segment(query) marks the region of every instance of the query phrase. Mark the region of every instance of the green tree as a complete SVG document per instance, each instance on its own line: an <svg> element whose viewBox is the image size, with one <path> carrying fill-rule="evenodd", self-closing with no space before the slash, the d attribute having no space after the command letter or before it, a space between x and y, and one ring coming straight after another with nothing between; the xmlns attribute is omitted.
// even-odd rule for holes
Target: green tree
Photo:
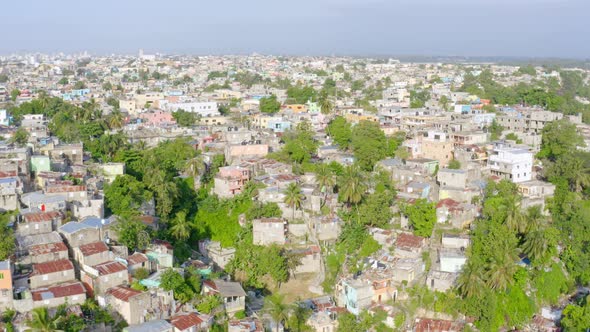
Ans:
<svg viewBox="0 0 590 332"><path fill-rule="evenodd" d="M501 137L503 129L503 127L497 123L495 118L489 128L490 135L490 139L493 141L497 140Z"/></svg>
<svg viewBox="0 0 590 332"><path fill-rule="evenodd" d="M289 103L294 104L304 104L309 101L314 101L316 97L317 93L312 86L304 86L298 85L296 86L292 86L287 89L287 95Z"/></svg>
<svg viewBox="0 0 590 332"><path fill-rule="evenodd" d="M581 305L577 305L571 304L566 306L563 311L561 320L560 324L563 329L568 332L571 331L577 331L582 332L586 331L590 325L590 300L586 297Z"/></svg>
<svg viewBox="0 0 590 332"><path fill-rule="evenodd" d="M280 110L281 104L277 99L276 95L272 94L271 96L261 98L259 102L260 102L259 107L261 112L269 114L274 114L278 112Z"/></svg>
<svg viewBox="0 0 590 332"><path fill-rule="evenodd" d="M115 110L109 114L107 120L107 121L109 128L113 129L117 129L122 127L124 123L124 117L122 113L118 110Z"/></svg>
<svg viewBox="0 0 590 332"><path fill-rule="evenodd" d="M197 310L204 313L209 314L215 309L219 307L223 304L223 301L220 296L216 295L209 295L202 299L200 303L197 306Z"/></svg>
<svg viewBox="0 0 590 332"><path fill-rule="evenodd" d="M194 126L197 121L199 120L199 116L195 113L189 112L187 112L181 109L180 109L175 112L171 113L174 119L179 126L186 127L190 127Z"/></svg>
<svg viewBox="0 0 590 332"><path fill-rule="evenodd" d="M414 204L407 204L402 206L402 211L408 218L411 226L415 235L426 237L431 237L433 229L436 222L436 211L435 204L427 201L426 199L417 199Z"/></svg>
<svg viewBox="0 0 590 332"><path fill-rule="evenodd" d="M301 209L305 196L301 192L301 187L297 183L293 182L287 186L285 192L285 196L284 201L287 205L293 209L292 219L295 219L295 211Z"/></svg>
<svg viewBox="0 0 590 332"><path fill-rule="evenodd" d="M371 171L377 161L384 159L387 155L387 140L384 133L376 122L368 121L361 121L360 123L352 128L351 145L356 161L364 171Z"/></svg>
<svg viewBox="0 0 590 332"><path fill-rule="evenodd" d="M2 213L0 216L0 234L2 234L2 237L0 237L0 261L6 260L13 255L16 246L15 243L16 240L14 235L14 231L12 227L9 227L10 219L12 215L11 213Z"/></svg>
<svg viewBox="0 0 590 332"><path fill-rule="evenodd" d="M263 310L270 316L275 324L277 332L280 330L279 328L281 324L283 324L287 322L289 310L289 306L284 303L284 296L278 293L276 293L269 296L265 297Z"/></svg>
<svg viewBox="0 0 590 332"><path fill-rule="evenodd" d="M349 147L352 137L352 131L350 123L347 122L346 119L340 116L336 116L327 126L326 131L338 145L341 149L345 150Z"/></svg>
<svg viewBox="0 0 590 332"><path fill-rule="evenodd" d="M542 158L546 158L553 161L565 154L576 150L578 146L583 146L584 144L582 137L577 132L576 125L565 120L560 120L551 122L545 125L542 131L542 141L541 150L536 157Z"/></svg>
<svg viewBox="0 0 590 332"><path fill-rule="evenodd" d="M339 190L338 192L340 200L347 203L349 207L354 204L358 204L361 200L366 190L366 186L363 173L360 168L356 165L351 165L344 168L342 175L338 177L338 181L337 181Z"/></svg>
<svg viewBox="0 0 590 332"><path fill-rule="evenodd" d="M136 178L130 175L125 174L117 176L113 182L105 188L105 199L108 210L109 209L115 214L121 216L129 216L138 214L138 209L145 203L152 199L152 193L148 191L143 182L138 181Z"/></svg>
<svg viewBox="0 0 590 332"><path fill-rule="evenodd" d="M69 81L67 77L62 77L57 83L61 85L65 85L69 84Z"/></svg>
<svg viewBox="0 0 590 332"><path fill-rule="evenodd" d="M186 211L179 211L176 215L172 223L172 227L170 229L170 233L177 241L182 242L186 241L190 237L191 233L191 224L187 220Z"/></svg>
<svg viewBox="0 0 590 332"><path fill-rule="evenodd" d="M449 163L448 168L451 169L461 169L461 164L458 160L454 159L452 159Z"/></svg>
<svg viewBox="0 0 590 332"><path fill-rule="evenodd" d="M51 332L62 331L58 329L59 320L60 321L62 317L54 318L51 317L46 307L42 307L33 309L31 313L32 317L26 324L29 329L25 331L34 332Z"/></svg>
<svg viewBox="0 0 590 332"><path fill-rule="evenodd" d="M19 127L10 139L9 142L20 146L24 146L28 141L30 135L28 131L21 127Z"/></svg>
<svg viewBox="0 0 590 332"><path fill-rule="evenodd" d="M10 93L10 97L12 102L16 101L16 100L21 93L21 91L17 89L13 89Z"/></svg>
<svg viewBox="0 0 590 332"><path fill-rule="evenodd" d="M140 249L144 249L150 244L150 236L146 225L135 217L127 216L126 217L118 216L114 229L118 235L118 241L122 244L133 250Z"/></svg>
<svg viewBox="0 0 590 332"><path fill-rule="evenodd" d="M319 98L319 106L320 104L321 113L326 115L331 113L334 107L334 106L327 92L322 91Z"/></svg>

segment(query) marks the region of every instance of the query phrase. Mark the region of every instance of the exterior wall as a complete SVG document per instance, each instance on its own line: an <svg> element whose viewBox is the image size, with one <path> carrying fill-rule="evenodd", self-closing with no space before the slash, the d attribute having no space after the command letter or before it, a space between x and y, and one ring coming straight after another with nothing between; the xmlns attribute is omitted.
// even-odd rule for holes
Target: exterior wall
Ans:
<svg viewBox="0 0 590 332"><path fill-rule="evenodd" d="M58 272L41 275L35 275L30 277L30 288L34 289L43 287L75 280L75 274L74 269L70 269L72 270L67 270Z"/></svg>
<svg viewBox="0 0 590 332"><path fill-rule="evenodd" d="M129 284L129 276L127 270L122 270L124 271L114 273L107 275L101 276L97 279L97 283L96 292L101 293L112 287L120 285Z"/></svg>
<svg viewBox="0 0 590 332"><path fill-rule="evenodd" d="M460 272L462 268L466 261L466 257L452 254L448 255L443 252L440 256L440 271L456 273Z"/></svg>
<svg viewBox="0 0 590 332"><path fill-rule="evenodd" d="M10 268L10 261L3 261L5 262L0 262L2 265L6 265L7 269L0 269L0 310L6 308L11 308L13 300L13 295L12 291L13 287L12 276L12 272Z"/></svg>
<svg viewBox="0 0 590 332"><path fill-rule="evenodd" d="M29 256L31 259L31 263L34 264L57 260L66 259L69 257L67 249L66 251L61 251L53 253L50 253L38 255L33 255Z"/></svg>
<svg viewBox="0 0 590 332"><path fill-rule="evenodd" d="M150 294L146 292L129 298L129 303L116 298L111 297L111 300L108 302L112 305L113 309L120 313L125 320L130 325L140 324L146 321L143 313L145 309L149 308L151 304L150 299Z"/></svg>
<svg viewBox="0 0 590 332"><path fill-rule="evenodd" d="M70 306L73 305L80 305L84 303L86 299L86 294L82 294L78 295L70 296L54 298L40 301L33 301L33 308L46 307L52 308L57 307L61 305L66 304Z"/></svg>
<svg viewBox="0 0 590 332"><path fill-rule="evenodd" d="M17 223L17 234L22 236L33 235L38 234L49 233L53 231L53 226L51 221L45 221L41 222Z"/></svg>
<svg viewBox="0 0 590 332"><path fill-rule="evenodd" d="M76 232L72 234L63 234L71 248L79 247L80 245L87 244L100 241L99 232L97 229L91 228L86 228L88 229L83 229Z"/></svg>
<svg viewBox="0 0 590 332"><path fill-rule="evenodd" d="M498 148L489 156L488 165L492 174L517 183L528 181L532 180L532 169L533 157L532 153L523 149L510 149Z"/></svg>
<svg viewBox="0 0 590 332"><path fill-rule="evenodd" d="M98 253L93 255L85 256L80 252L79 248L74 248L74 255L76 260L80 266L86 265L88 266L92 266L107 262L113 260L114 256L112 252L108 251Z"/></svg>
<svg viewBox="0 0 590 332"><path fill-rule="evenodd" d="M457 188L465 188L467 184L467 172L461 170L441 169L437 175L437 180L441 186L445 186Z"/></svg>
<svg viewBox="0 0 590 332"><path fill-rule="evenodd" d="M441 166L447 166L449 162L453 159L453 147L452 143L448 142L428 141L421 141L421 156L425 158L434 159L438 161Z"/></svg>
<svg viewBox="0 0 590 332"><path fill-rule="evenodd" d="M46 171L46 172L50 171L50 160L48 156L31 156L31 172L35 172L36 173Z"/></svg>
<svg viewBox="0 0 590 332"><path fill-rule="evenodd" d="M259 245L266 245L275 244L284 245L286 241L285 232L285 223L281 220L278 222L267 222L259 220L253 220L253 243Z"/></svg>

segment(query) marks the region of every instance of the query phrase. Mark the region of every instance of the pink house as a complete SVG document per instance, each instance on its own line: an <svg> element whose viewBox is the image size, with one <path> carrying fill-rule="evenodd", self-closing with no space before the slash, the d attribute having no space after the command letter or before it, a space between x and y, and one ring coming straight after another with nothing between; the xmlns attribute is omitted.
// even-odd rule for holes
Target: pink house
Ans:
<svg viewBox="0 0 590 332"><path fill-rule="evenodd" d="M145 125L158 126L171 124L174 124L175 122L171 113L169 112L158 110L148 111L150 112L140 113L139 117Z"/></svg>
<svg viewBox="0 0 590 332"><path fill-rule="evenodd" d="M218 196L226 198L227 197L232 197L237 194L241 193L243 188L246 183L250 178L250 170L247 168L239 166L228 166L219 168L219 172L214 179L215 185L214 191Z"/></svg>

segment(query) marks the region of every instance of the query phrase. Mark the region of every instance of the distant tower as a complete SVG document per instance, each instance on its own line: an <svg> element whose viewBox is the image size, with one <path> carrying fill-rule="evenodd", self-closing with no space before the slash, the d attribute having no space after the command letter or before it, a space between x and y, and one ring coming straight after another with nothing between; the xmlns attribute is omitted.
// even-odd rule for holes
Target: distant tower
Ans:
<svg viewBox="0 0 590 332"><path fill-rule="evenodd" d="M143 51L143 49L140 49L139 52L139 58L142 59L144 54Z"/></svg>

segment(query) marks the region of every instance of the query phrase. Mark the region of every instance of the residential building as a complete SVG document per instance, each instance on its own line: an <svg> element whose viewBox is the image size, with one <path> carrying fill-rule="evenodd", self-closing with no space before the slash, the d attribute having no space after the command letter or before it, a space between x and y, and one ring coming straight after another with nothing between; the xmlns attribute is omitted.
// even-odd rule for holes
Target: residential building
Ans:
<svg viewBox="0 0 590 332"><path fill-rule="evenodd" d="M253 243L259 245L265 245L276 244L283 245L286 243L287 239L286 233L288 232L287 226L287 222L281 218L263 218L259 219L252 220L253 234Z"/></svg>
<svg viewBox="0 0 590 332"><path fill-rule="evenodd" d="M245 309L245 298L246 294L239 282L230 282L216 279L214 280L204 280L202 287L202 292L205 296L211 294L218 295L222 298L224 307L226 311L230 315L234 313Z"/></svg>

